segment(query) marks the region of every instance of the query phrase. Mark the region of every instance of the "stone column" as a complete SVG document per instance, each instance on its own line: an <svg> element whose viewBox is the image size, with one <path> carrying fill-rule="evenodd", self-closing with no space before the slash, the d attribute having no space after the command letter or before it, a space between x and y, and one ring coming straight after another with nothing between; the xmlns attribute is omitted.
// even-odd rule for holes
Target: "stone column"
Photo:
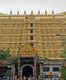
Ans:
<svg viewBox="0 0 66 80"><path fill-rule="evenodd" d="M34 64L34 77L36 77L36 64Z"/></svg>
<svg viewBox="0 0 66 80"><path fill-rule="evenodd" d="M22 66L20 64L20 58L18 61L18 75L20 80L22 80L22 68L21 70Z"/></svg>
<svg viewBox="0 0 66 80"><path fill-rule="evenodd" d="M34 65L33 67L33 77L34 75Z"/></svg>
<svg viewBox="0 0 66 80"><path fill-rule="evenodd" d="M15 65L13 63L12 67L12 71L11 80L14 80L15 78Z"/></svg>
<svg viewBox="0 0 66 80"><path fill-rule="evenodd" d="M43 67L41 63L40 64L40 80L42 80L43 74Z"/></svg>
<svg viewBox="0 0 66 80"><path fill-rule="evenodd" d="M36 79L36 56L34 59L34 76Z"/></svg>

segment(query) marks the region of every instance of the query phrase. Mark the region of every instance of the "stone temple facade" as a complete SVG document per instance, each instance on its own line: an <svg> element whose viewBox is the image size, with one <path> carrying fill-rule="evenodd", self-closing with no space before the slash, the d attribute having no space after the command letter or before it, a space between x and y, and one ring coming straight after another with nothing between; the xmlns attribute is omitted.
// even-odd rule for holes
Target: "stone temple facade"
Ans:
<svg viewBox="0 0 66 80"><path fill-rule="evenodd" d="M14 55L18 52L18 48L19 50L20 55L29 56L33 56L37 55L41 57L50 58L60 58L61 56L61 54L63 54L65 47L64 42L64 38L66 34L66 15L65 11L64 13L54 14L53 10L52 13L53 14L47 14L47 11L45 11L45 14L40 14L40 12L39 10L37 14L32 13L34 12L32 11L31 10L31 14L26 14L26 12L25 10L23 15L19 14L19 12L17 12L17 15L11 13L13 12L11 10L10 14L0 14L0 49L5 49L10 48L12 56L13 55Z"/></svg>

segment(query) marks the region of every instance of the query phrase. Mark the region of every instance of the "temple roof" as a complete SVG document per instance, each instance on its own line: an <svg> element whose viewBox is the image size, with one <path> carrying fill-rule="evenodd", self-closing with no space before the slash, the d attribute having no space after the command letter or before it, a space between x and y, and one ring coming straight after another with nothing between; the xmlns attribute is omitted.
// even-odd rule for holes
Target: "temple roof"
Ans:
<svg viewBox="0 0 66 80"><path fill-rule="evenodd" d="M21 15L19 12L16 13L18 14L11 14L13 13L8 14L7 12L7 14L3 13L0 12L0 16L4 16L13 15L11 16ZM56 15L60 15L58 14L62 15L62 14L66 15L66 11L60 13L56 13L55 14ZM30 15L30 14L27 14L24 10L24 14L21 14L24 15ZM49 15L51 15L55 13L53 11L52 10L52 14L46 13ZM39 14L40 15L44 15L39 13L41 12L39 11L38 11L37 16ZM33 14L33 11L31 11L31 15L32 14ZM45 12L44 14L46 14ZM36 15L35 13L34 15Z"/></svg>

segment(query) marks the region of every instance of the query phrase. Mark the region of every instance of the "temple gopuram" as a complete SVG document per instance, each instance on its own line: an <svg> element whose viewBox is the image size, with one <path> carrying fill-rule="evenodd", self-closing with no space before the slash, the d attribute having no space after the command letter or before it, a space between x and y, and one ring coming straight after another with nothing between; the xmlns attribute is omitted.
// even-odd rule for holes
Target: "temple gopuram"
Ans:
<svg viewBox="0 0 66 80"><path fill-rule="evenodd" d="M18 14L12 14L12 11L10 11L10 14L2 14L1 12L0 17L0 49L5 49L9 48L11 51L11 53L13 56L17 54L23 56L33 56L37 55L41 57L48 58L52 58L56 59L57 58L61 58L61 54L63 54L65 46L64 45L64 41L63 43L64 37L66 34L66 15L65 11L64 13L59 13L55 14L53 10L52 13L53 14L48 14L46 10L44 14L40 14L40 12L39 10L37 14L32 13L34 12L32 11L31 10L31 14L27 14L25 10L24 13L25 14L19 14L19 10L17 13Z"/></svg>

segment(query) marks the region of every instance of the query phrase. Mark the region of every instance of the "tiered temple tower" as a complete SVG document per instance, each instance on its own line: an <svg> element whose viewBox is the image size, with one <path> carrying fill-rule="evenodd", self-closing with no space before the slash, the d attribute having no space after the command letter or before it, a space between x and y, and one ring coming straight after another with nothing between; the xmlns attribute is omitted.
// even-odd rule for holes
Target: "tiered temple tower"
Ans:
<svg viewBox="0 0 66 80"><path fill-rule="evenodd" d="M31 14L26 14L26 10L24 13L24 15L19 14L19 12L17 12L17 15L12 14L12 12L11 10L9 15L7 14L0 14L0 49L3 49L10 48L12 56L13 55L17 54L16 53L16 48L20 48L20 54L24 55L23 54L24 52L25 57L27 53L28 56L31 55L29 56L33 55L31 56L38 54L36 55L42 56L40 57L55 58L60 58L60 55L63 54L64 49L63 38L64 40L64 35L66 35L65 31L66 29L66 13L54 14L53 10L52 13L53 14L47 14L47 11L45 11L45 14L40 14L40 11L38 11L38 14L33 14L33 11L31 11ZM33 54L34 52L30 51L33 50L35 49L35 52L37 54ZM23 52L21 52L22 50ZM29 54L30 52L31 54ZM28 51L25 51L26 50Z"/></svg>

